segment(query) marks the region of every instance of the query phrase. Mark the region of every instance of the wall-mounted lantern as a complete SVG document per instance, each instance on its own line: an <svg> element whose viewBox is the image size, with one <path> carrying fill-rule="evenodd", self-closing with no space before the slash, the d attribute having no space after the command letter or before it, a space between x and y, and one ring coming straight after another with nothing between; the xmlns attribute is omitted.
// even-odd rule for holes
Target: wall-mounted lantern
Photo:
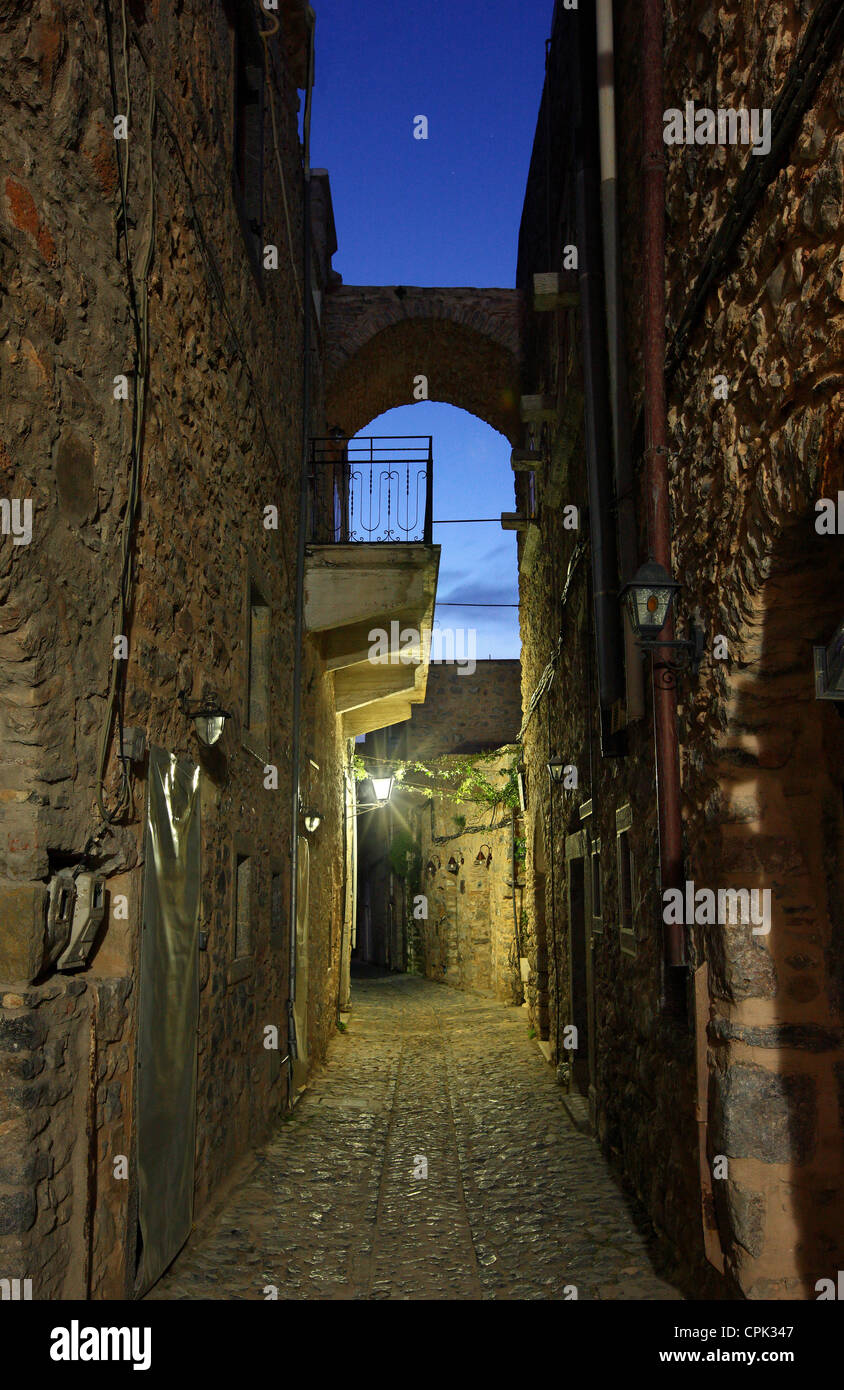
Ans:
<svg viewBox="0 0 844 1390"><path fill-rule="evenodd" d="M630 620L635 639L643 654L649 651L655 655L662 650L677 652L677 660L667 659L655 663L655 668L676 674L686 669L697 675L704 651L704 634L692 620L689 629L690 639L660 640L660 635L670 617L675 595L682 587L662 565L650 558L622 590L621 597Z"/></svg>
<svg viewBox="0 0 844 1390"><path fill-rule="evenodd" d="M310 833L314 833L318 828L322 821L322 813L313 807L308 807L303 812L303 817L306 830Z"/></svg>
<svg viewBox="0 0 844 1390"><path fill-rule="evenodd" d="M372 777L371 779L373 788L377 802L381 805L386 804L390 799L394 784L395 779L393 775L389 775L384 777Z"/></svg>
<svg viewBox="0 0 844 1390"><path fill-rule="evenodd" d="M457 857L453 855L450 858L447 865L447 872L455 875L458 873L459 867L463 865L465 861L463 856L460 852Z"/></svg>
<svg viewBox="0 0 844 1390"><path fill-rule="evenodd" d="M429 859L426 866L426 871L432 878L442 866L439 856L434 856ZM436 863L434 863L434 859L436 859Z"/></svg>
<svg viewBox="0 0 844 1390"><path fill-rule="evenodd" d="M560 785L563 781L565 769L565 765L562 759L558 757L551 758L547 765L549 776L552 782Z"/></svg>
<svg viewBox="0 0 844 1390"><path fill-rule="evenodd" d="M209 690L198 702L189 702L182 693L179 702L183 714L193 721L198 740L206 749L214 746L222 737L226 719L231 717L231 712L223 708L215 693Z"/></svg>
<svg viewBox="0 0 844 1390"><path fill-rule="evenodd" d="M485 866L488 870L492 861L492 854L491 847L487 844L483 844L479 849L474 861L477 866ZM484 849L488 852L485 856Z"/></svg>
<svg viewBox="0 0 844 1390"><path fill-rule="evenodd" d="M395 779L393 773L385 776L370 778L376 799L375 802L365 804L356 808L355 815L359 815L375 809L380 809L388 804L394 787Z"/></svg>
<svg viewBox="0 0 844 1390"><path fill-rule="evenodd" d="M813 647L815 680L815 699L844 702L844 621L837 629L828 646L817 646Z"/></svg>

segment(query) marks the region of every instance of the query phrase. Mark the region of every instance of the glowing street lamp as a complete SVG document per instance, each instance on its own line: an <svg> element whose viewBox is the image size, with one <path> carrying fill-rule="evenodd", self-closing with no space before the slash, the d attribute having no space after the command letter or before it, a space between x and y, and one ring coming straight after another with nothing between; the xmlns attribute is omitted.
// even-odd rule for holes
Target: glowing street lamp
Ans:
<svg viewBox="0 0 844 1390"><path fill-rule="evenodd" d="M389 801L393 788L395 780L393 774L385 777L375 777L371 778L373 788L377 801L380 805L384 805Z"/></svg>

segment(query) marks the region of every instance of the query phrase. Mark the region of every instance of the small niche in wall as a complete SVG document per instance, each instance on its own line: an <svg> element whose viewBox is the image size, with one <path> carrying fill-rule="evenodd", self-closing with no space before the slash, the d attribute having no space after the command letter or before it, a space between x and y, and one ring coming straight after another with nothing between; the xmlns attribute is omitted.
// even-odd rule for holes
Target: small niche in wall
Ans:
<svg viewBox="0 0 844 1390"><path fill-rule="evenodd" d="M283 879L281 871L276 871L271 874L270 897L270 944L272 949L280 949L284 943L284 913L283 908L284 902Z"/></svg>
<svg viewBox="0 0 844 1390"><path fill-rule="evenodd" d="M236 858L235 909L234 957L235 962L252 954L252 858L238 854Z"/></svg>
<svg viewBox="0 0 844 1390"><path fill-rule="evenodd" d="M636 954L636 938L633 908L635 868L630 846L630 832L632 825L632 811L628 804L616 811L616 829L619 931L622 950L629 954Z"/></svg>
<svg viewBox="0 0 844 1390"><path fill-rule="evenodd" d="M254 579L250 579L248 597L247 630L247 693L246 706L247 728L244 732L245 740L252 751L263 756L269 754L270 655L271 609Z"/></svg>

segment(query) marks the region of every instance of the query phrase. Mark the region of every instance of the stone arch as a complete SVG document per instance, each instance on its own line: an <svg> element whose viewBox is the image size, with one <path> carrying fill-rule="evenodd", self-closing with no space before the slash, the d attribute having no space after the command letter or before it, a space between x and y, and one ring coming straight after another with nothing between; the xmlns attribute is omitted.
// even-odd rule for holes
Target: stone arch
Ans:
<svg viewBox="0 0 844 1390"><path fill-rule="evenodd" d="M339 427L350 437L374 418L397 405L414 404L414 377L426 375L428 399L457 406L484 420L516 445L522 440L519 410L522 321L521 297L516 290L339 286L326 296L324 318L326 417L329 428Z"/></svg>

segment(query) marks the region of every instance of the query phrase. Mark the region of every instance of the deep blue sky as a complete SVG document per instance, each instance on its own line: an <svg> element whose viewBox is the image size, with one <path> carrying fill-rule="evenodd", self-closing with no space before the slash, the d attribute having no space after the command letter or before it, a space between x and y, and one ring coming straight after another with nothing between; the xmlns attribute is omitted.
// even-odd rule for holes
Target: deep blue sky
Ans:
<svg viewBox="0 0 844 1390"><path fill-rule="evenodd" d="M519 222L544 73L544 55L554 0L408 0L313 0L317 19L315 79L312 119L312 165L329 169L339 248L333 263L346 283L513 287ZM434 436L435 517L494 516L515 506L507 440L480 420L444 404L420 402L392 410L367 425L362 434L430 434ZM438 597L490 602L517 601L515 536L493 525L435 527L434 541L443 546ZM477 657L519 655L517 610L437 608L440 625L477 628ZM413 118L421 113L428 117L428 141L413 139Z"/></svg>

